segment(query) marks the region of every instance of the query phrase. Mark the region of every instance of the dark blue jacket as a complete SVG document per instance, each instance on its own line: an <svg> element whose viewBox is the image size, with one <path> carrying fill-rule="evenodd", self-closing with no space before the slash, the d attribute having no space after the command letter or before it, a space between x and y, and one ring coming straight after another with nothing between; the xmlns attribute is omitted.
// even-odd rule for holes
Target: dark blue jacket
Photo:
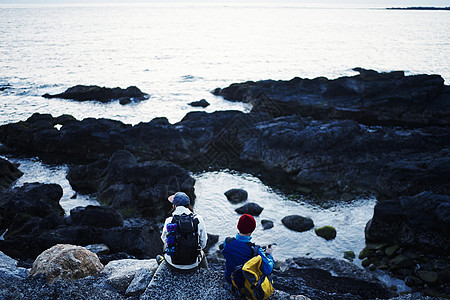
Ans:
<svg viewBox="0 0 450 300"><path fill-rule="evenodd" d="M231 274L236 266L243 264L251 258L253 257L252 250L247 243L250 243L251 237L249 236L242 236L237 234L234 240L228 243L226 239L223 243L224 247L222 251L223 254L226 259L225 272L225 277L227 281L231 284ZM274 263L273 257L269 254L266 254L262 249L258 247L258 253L262 258L262 272L267 275L268 275L272 272ZM236 282L239 287L243 287L243 281L242 274L236 274Z"/></svg>

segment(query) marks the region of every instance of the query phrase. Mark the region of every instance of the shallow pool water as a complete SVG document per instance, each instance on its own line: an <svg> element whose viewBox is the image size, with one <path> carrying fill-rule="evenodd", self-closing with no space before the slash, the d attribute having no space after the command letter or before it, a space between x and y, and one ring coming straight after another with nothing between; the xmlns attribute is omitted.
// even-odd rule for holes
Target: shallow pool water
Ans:
<svg viewBox="0 0 450 300"><path fill-rule="evenodd" d="M372 198L360 199L350 202L328 202L325 206L298 195L286 195L267 186L254 176L249 174L226 171L208 172L192 175L196 180L195 189L196 197L195 212L203 216L206 224L207 232L220 236L220 241L229 236L234 236L237 232L236 226L240 215L234 210L247 202L255 202L264 208L260 216L255 217L257 224L256 230L253 234L253 241L261 245L276 244L274 252L275 257L280 260L301 256L342 258L344 251L351 250L357 253L365 246L364 233L365 224L372 216L376 200ZM19 168L24 174L14 185L20 186L27 182L58 183L63 189L63 195L60 202L67 215L72 208L79 206L99 205L94 196L76 194L71 187L66 177L68 165L53 165L44 163L36 158L20 158L7 157L11 162L20 164ZM328 241L316 235L313 229L306 232L297 232L287 229L281 222L282 218L289 215L299 215L312 218L316 227L330 225L336 228L337 236L334 240ZM242 188L246 190L249 196L246 202L239 204L232 204L226 198L224 193L231 188ZM261 223L263 219L274 221L274 228L263 230Z"/></svg>

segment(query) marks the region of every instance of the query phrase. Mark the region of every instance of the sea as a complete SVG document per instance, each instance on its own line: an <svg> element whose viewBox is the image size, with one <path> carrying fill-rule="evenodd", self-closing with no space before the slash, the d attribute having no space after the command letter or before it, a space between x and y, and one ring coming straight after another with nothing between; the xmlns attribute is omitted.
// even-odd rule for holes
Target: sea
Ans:
<svg viewBox="0 0 450 300"><path fill-rule="evenodd" d="M248 4L219 3L88 4L70 5L0 5L0 87L6 87L0 94L0 125L24 120L36 112L55 115L69 114L79 119L90 117L115 119L130 124L147 122L156 117L165 117L172 123L180 121L186 113L200 109L189 106L189 102L206 99L211 105L203 111L232 110L250 111L249 104L229 102L212 94L212 90L237 82L268 79L285 80L295 77L312 78L323 76L330 78L356 75L352 68L359 67L381 71L405 70L406 74L440 74L448 85L450 81L450 11L387 10L382 7L301 5L280 3ZM196 211L204 217L208 231L223 238L235 235L238 216L233 210L238 206L228 202L223 193L230 188L245 188L249 194L249 201L259 203L265 209L257 219L258 226L253 239L260 244L276 243L274 254L278 260L301 256L342 258L344 251L351 250L357 254L364 246L364 226L371 217L377 199L369 196L349 202L317 202L300 195L290 195L264 184L255 176L229 170L192 174L196 179ZM79 196L72 200L74 192L65 178L68 165L50 165L34 157L17 157L9 155L8 160L21 164L20 168L25 174L15 186L32 181L59 183L65 190L61 202L67 213L74 207L96 203L95 196ZM149 100L122 105L117 102L103 103L41 98L44 93L59 93L77 84L125 88L134 85L149 94ZM283 216L297 214L313 218L316 226L331 225L337 229L337 238L328 242L316 236L313 231L299 233L288 230L280 223ZM262 230L261 219L273 220L274 228Z"/></svg>

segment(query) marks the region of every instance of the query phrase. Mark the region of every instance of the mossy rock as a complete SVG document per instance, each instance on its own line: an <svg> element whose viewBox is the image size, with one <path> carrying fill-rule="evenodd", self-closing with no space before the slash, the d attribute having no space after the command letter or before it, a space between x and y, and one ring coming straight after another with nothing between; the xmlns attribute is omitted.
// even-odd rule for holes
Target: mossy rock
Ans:
<svg viewBox="0 0 450 300"><path fill-rule="evenodd" d="M391 245L393 246L389 246L385 248L384 253L388 256L390 257L394 255L400 247L398 246L400 245Z"/></svg>
<svg viewBox="0 0 450 300"><path fill-rule="evenodd" d="M361 263L364 268L365 266L365 268L371 265L371 261L367 258L365 258Z"/></svg>
<svg viewBox="0 0 450 300"><path fill-rule="evenodd" d="M361 259L368 258L366 257L370 256L371 251L370 250L368 247L366 247L360 251L358 258Z"/></svg>
<svg viewBox="0 0 450 300"><path fill-rule="evenodd" d="M411 266L413 263L411 259L403 255L398 255L390 261L390 267L393 269L403 268L407 268Z"/></svg>
<svg viewBox="0 0 450 300"><path fill-rule="evenodd" d="M330 226L322 226L324 227L316 228L315 231L316 235L317 235L327 240L331 240L335 238L336 236L336 230L334 227Z"/></svg>
<svg viewBox="0 0 450 300"><path fill-rule="evenodd" d="M345 251L344 254L344 258L350 261L353 261L354 260L356 256L354 252L352 251Z"/></svg>
<svg viewBox="0 0 450 300"><path fill-rule="evenodd" d="M436 282L438 279L438 273L433 271L418 271L417 273L422 280L427 283L431 284L436 283Z"/></svg>
<svg viewBox="0 0 450 300"><path fill-rule="evenodd" d="M368 243L367 246L368 249L371 250L380 250L384 249L387 245L386 243Z"/></svg>

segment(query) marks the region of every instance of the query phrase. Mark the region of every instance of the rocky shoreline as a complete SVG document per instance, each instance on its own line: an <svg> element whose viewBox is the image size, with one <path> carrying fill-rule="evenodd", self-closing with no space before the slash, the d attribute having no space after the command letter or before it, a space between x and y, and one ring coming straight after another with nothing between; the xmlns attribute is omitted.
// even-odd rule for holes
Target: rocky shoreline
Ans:
<svg viewBox="0 0 450 300"><path fill-rule="evenodd" d="M4 153L32 155L71 165L67 177L73 189L79 193L95 193L104 207L73 210L66 219L58 202L62 192L57 185L28 184L10 191L6 188L20 175L7 161L1 161L0 180L6 190L0 200L0 229L5 232L0 244L0 250L28 267L38 254L58 243L80 245L105 244L112 252L102 258L104 263L121 258L150 259L160 252L159 226L170 209L166 197L181 189L195 199L194 180L187 171L205 171L225 168L249 172L282 189L306 194L319 200L347 201L363 194L374 194L378 200L373 219L366 226L367 249L360 256L367 268L388 270L411 285L413 290L436 296L450 295L449 278L449 240L447 234L450 224L450 89L439 75L423 75L405 76L403 72L380 73L358 68L359 75L329 80L325 78L307 79L295 78L289 81L264 81L235 84L213 91L229 100L249 102L254 107L250 113L236 111L190 112L178 123L170 124L165 117L132 126L115 120L87 118L81 121L67 115L56 117L46 114L35 114L24 121L0 126L0 138ZM334 277L328 288L318 285L315 292L302 291L301 285L289 285L289 277L304 280L328 276L319 271L294 271L285 266L278 279L280 290L293 295L296 290L313 299L328 299L333 290L339 290ZM393 297L392 291L375 297ZM398 262L411 253L408 263ZM425 270L434 280L424 280ZM293 262L298 266L305 263L299 258ZM354 292L361 298L370 297Z"/></svg>

